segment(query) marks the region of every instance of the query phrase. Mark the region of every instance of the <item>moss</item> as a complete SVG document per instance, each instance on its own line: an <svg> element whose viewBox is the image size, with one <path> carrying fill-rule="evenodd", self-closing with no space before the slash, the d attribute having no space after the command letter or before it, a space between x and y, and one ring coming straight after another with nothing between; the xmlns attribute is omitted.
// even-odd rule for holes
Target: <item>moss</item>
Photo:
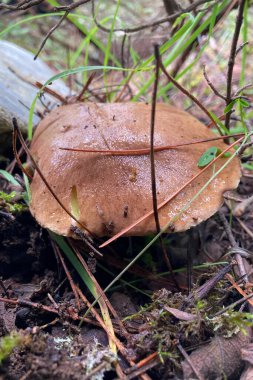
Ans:
<svg viewBox="0 0 253 380"><path fill-rule="evenodd" d="M3 209L5 212L13 214L18 213L19 213L26 210L27 208L28 207L23 204L18 202L23 200L23 194L19 195L14 191L10 192L12 193L7 193L3 191L0 191L0 209Z"/></svg>
<svg viewBox="0 0 253 380"><path fill-rule="evenodd" d="M26 335L21 334L21 333L14 332L9 335L6 336L1 339L0 340L0 365L6 358L10 357L9 356L15 348L19 346L27 343L29 339L30 338Z"/></svg>

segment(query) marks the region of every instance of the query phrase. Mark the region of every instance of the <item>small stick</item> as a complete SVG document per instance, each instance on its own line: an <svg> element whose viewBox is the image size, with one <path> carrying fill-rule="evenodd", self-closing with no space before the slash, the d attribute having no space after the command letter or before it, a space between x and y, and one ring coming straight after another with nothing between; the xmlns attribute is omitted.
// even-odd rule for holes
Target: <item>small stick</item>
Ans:
<svg viewBox="0 0 253 380"><path fill-rule="evenodd" d="M126 82L119 93L116 99L115 98L115 102L120 102L122 99L123 93L124 95L125 90L129 84L129 82L130 82L132 78L135 73L134 69L130 74ZM134 68L138 67L137 66L136 64Z"/></svg>
<svg viewBox="0 0 253 380"><path fill-rule="evenodd" d="M216 95L221 98L221 99L226 100L226 97L219 93L217 89L214 86L208 77L206 70L205 64L203 67L203 73L207 83L214 93Z"/></svg>
<svg viewBox="0 0 253 380"><path fill-rule="evenodd" d="M228 238L230 243L233 248L238 248L238 245L234 237L230 226L226 219L224 214L220 211L219 212L219 216L223 225ZM238 253L236 253L235 256L240 274L241 278L242 276L247 283L248 281L248 277L245 268L242 256Z"/></svg>
<svg viewBox="0 0 253 380"><path fill-rule="evenodd" d="M233 263L229 263L229 264L223 267L217 274L207 281L187 297L183 302L182 307L181 305L181 310L185 309L187 306L191 306L195 300L200 300L207 297L207 296L217 283L232 269Z"/></svg>
<svg viewBox="0 0 253 380"><path fill-rule="evenodd" d="M198 6L213 1L211 0L197 0L186 8L181 10L180 11L175 13L170 16L161 19L151 23L141 25L141 26L130 28L118 28L113 30L113 32L118 32L133 33L138 32L147 28L151 28L167 22L175 20L178 17L185 13L186 13L190 12L198 7ZM95 4L94 0L92 0L92 16L95 23L97 27L105 32L109 33L112 31L111 30L105 27L98 22L96 18L95 11ZM214 2L214 4L219 2L219 0L218 0Z"/></svg>
<svg viewBox="0 0 253 380"><path fill-rule="evenodd" d="M59 315L58 311L48 306L43 305L41 304L26 300L13 299L0 297L0 302L4 302L8 304L23 306L26 306L35 308L39 310L44 310L44 311L58 315Z"/></svg>
<svg viewBox="0 0 253 380"><path fill-rule="evenodd" d="M168 79L170 81L183 93L195 103L209 118L217 129L221 136L223 135L221 130L220 128L209 111L206 108L198 99L185 88L180 84L168 73L161 60L160 61L160 67L163 72Z"/></svg>
<svg viewBox="0 0 253 380"><path fill-rule="evenodd" d="M167 204L173 199L183 190L191 183L207 170L210 167L221 157L234 146L243 140L243 137L240 138L230 145L203 169L193 177L189 180L179 189L175 192L168 198L164 201L158 205L158 210L165 206ZM127 227L122 230L111 238L109 239L101 245L98 247L102 248L106 246L126 233L138 224L153 214L153 210L151 210L143 216Z"/></svg>
<svg viewBox="0 0 253 380"><path fill-rule="evenodd" d="M127 354L125 349L123 345L116 336L111 333L106 326L104 322L97 311L96 312L95 308L91 307L92 306L80 289L77 286L77 290L79 295L84 303L90 308L91 312L96 319L100 324L102 328L103 328L110 339L114 342L118 349L125 358L127 358Z"/></svg>
<svg viewBox="0 0 253 380"><path fill-rule="evenodd" d="M160 61L159 52L159 46L155 44L154 49L154 54L156 59L155 72L155 78L153 91L152 96L151 116L150 129L150 153L151 175L151 184L153 207L153 211L156 227L157 233L161 232L160 231L160 225L157 204L157 195L156 180L155 167L154 144L155 122L156 106L157 96L157 92L159 80L159 59ZM175 285L178 290L180 289L173 272L171 264L164 245L161 235L159 239L161 248L166 265L167 265Z"/></svg>
<svg viewBox="0 0 253 380"><path fill-rule="evenodd" d="M59 321L60 323L60 319L58 318L57 318L52 321L43 325L39 326L38 325L39 330L41 330L50 327L48 326L52 326L58 323Z"/></svg>
<svg viewBox="0 0 253 380"><path fill-rule="evenodd" d="M65 19L68 15L69 12L67 10L62 17L60 19L55 26L52 27L46 35L39 48L37 52L34 57L34 60L36 60L42 50L48 39L53 33L61 24Z"/></svg>
<svg viewBox="0 0 253 380"><path fill-rule="evenodd" d="M233 211L233 215L237 217L241 217L245 212L248 207L253 203L253 195L248 198L243 200L237 205L235 207Z"/></svg>
<svg viewBox="0 0 253 380"><path fill-rule="evenodd" d="M82 91L80 93L76 98L76 99L73 100L77 101L81 101L84 94L88 89L89 86L93 80L95 78L96 74L94 71L88 78L87 81L83 87Z"/></svg>
<svg viewBox="0 0 253 380"><path fill-rule="evenodd" d="M16 131L14 126L12 144L13 142L13 151L15 159L20 168L25 175L26 175L31 181L32 177L28 172L23 166L21 161L19 157L19 152L21 151L20 149L18 153L17 150L17 129ZM13 121L13 126L14 124L14 119Z"/></svg>
<svg viewBox="0 0 253 380"><path fill-rule="evenodd" d="M91 1L92 0L79 0L79 1L71 3L70 5L64 6L58 6L53 9L56 11L66 11L68 12L80 6L81 5L82 5Z"/></svg>
<svg viewBox="0 0 253 380"><path fill-rule="evenodd" d="M253 239L253 233L247 226L247 225L238 218L236 218L241 226L249 236Z"/></svg>
<svg viewBox="0 0 253 380"><path fill-rule="evenodd" d="M31 1L23 1L19 4L16 6L3 3L0 4L0 9L2 8L7 9L13 11L25 10L37 5L41 4L44 0L35 0Z"/></svg>
<svg viewBox="0 0 253 380"><path fill-rule="evenodd" d="M155 352L151 354L145 358L141 360L132 367L125 370L126 375L131 373L137 369L141 368L142 367L154 359L159 355L157 354L159 353Z"/></svg>
<svg viewBox="0 0 253 380"><path fill-rule="evenodd" d="M227 80L226 101L226 105L227 105L231 102L232 98L232 86L233 72L236 55L238 41L243 20L243 17L244 7L246 0L241 0L239 3L238 11L234 33L230 51L229 62L228 60ZM231 112L227 112L225 120L225 125L228 130L229 128L230 120L231 116Z"/></svg>
<svg viewBox="0 0 253 380"><path fill-rule="evenodd" d="M154 360L149 361L144 365L142 367L138 368L133 372L131 372L131 373L122 379L127 380L131 380L137 378L137 376L139 376L143 379L147 380L151 380L151 379L145 372L149 370L154 367L160 363L160 360L157 358L152 359ZM119 380L118 378L117 380Z"/></svg>
<svg viewBox="0 0 253 380"><path fill-rule="evenodd" d="M69 151L88 153L99 153L110 156L126 156L131 155L135 156L142 155L149 155L150 153L150 147L148 148L135 149L117 150L105 150L101 149L83 148L73 148L59 147L59 149ZM209 142L212 141L223 140L226 136L218 136L220 137L215 137L207 139L198 140L194 140L189 142L172 145L170 145L154 147L154 152L159 152L171 149L174 149L186 146L192 145ZM234 134L227 136L227 138L235 138L239 137L244 136L243 132L238 134Z"/></svg>
<svg viewBox="0 0 253 380"><path fill-rule="evenodd" d="M82 380L90 380L95 374L103 369L105 368L103 367L107 366L107 364L105 361L101 363L90 371L88 374L83 377L82 376Z"/></svg>
<svg viewBox="0 0 253 380"><path fill-rule="evenodd" d="M151 175L151 186L152 192L153 208L153 212L157 231L158 234L160 231L160 226L157 205L157 199L156 180L155 169L154 146L154 141L155 123L156 103L157 95L157 91L159 79L159 46L155 44L154 50L154 54L156 59L155 72L155 78L153 91L152 96L151 120L150 127L150 153Z"/></svg>
<svg viewBox="0 0 253 380"><path fill-rule="evenodd" d="M235 282L232 276L228 273L227 275L226 273L226 278L229 280L232 285L242 296L246 298L247 296L247 295L243 289ZM253 300L251 300L250 297L247 301L250 305L251 306L253 307Z"/></svg>
<svg viewBox="0 0 253 380"><path fill-rule="evenodd" d="M54 306L57 311L59 308L58 304L56 302L50 293L47 293L47 295L49 299Z"/></svg>
<svg viewBox="0 0 253 380"><path fill-rule="evenodd" d="M234 237L230 226L225 217L224 213L220 211L218 212L219 216L223 225L228 238L230 243L232 247L238 247L238 245Z"/></svg>
<svg viewBox="0 0 253 380"><path fill-rule="evenodd" d="M220 310L216 313L214 315L208 316L209 320L211 318L213 318L223 314L224 313L228 310L229 310L235 307L236 306L237 306L244 302L253 297L253 293L252 293L248 295L239 300L238 300L224 308Z"/></svg>
<svg viewBox="0 0 253 380"><path fill-rule="evenodd" d="M88 266L79 251L75 248L71 242L70 243L70 244L80 262L92 280L95 285L98 294L102 297L108 308L111 312L118 324L121 329L122 333L126 339L130 337L125 327L119 317L117 313L110 302L95 278L90 271ZM82 322L81 320L80 325Z"/></svg>
<svg viewBox="0 0 253 380"><path fill-rule="evenodd" d="M64 269L66 275L69 281L71 287L74 294L77 306L77 309L80 310L80 302L77 290L71 275L66 265L59 248L52 240L52 244L54 251L55 249L56 256L57 254L59 258Z"/></svg>
<svg viewBox="0 0 253 380"><path fill-rule="evenodd" d="M61 95L56 92L57 91L50 89L52 88L46 87L44 87L40 82L37 81L36 80L35 85L37 88L42 89L43 87L43 92L50 94L52 96L60 101L64 104L66 103L66 99Z"/></svg>
<svg viewBox="0 0 253 380"><path fill-rule="evenodd" d="M205 380L202 376L199 371L195 366L190 358L190 357L186 352L178 340L176 343L176 345L177 347L180 352L192 369L196 376L197 376L198 380Z"/></svg>

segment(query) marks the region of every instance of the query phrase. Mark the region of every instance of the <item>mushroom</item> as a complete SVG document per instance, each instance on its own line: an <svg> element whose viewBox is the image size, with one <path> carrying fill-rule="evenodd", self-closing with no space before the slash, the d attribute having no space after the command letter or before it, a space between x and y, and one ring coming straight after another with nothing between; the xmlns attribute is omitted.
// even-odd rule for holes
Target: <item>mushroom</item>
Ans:
<svg viewBox="0 0 253 380"><path fill-rule="evenodd" d="M151 210L153 206L151 188L150 155L127 155L117 156L95 152L79 152L63 149L68 148L103 150L112 150L141 149L150 147L150 118L151 106L143 103L121 103L107 104L77 103L60 107L48 114L40 123L35 133L31 147L31 151L39 167L53 190L67 209L74 214L73 204L75 204L75 215L80 223L88 229L93 235L98 237L114 235ZM156 185L158 203L161 203L199 172L198 161L202 154L214 146L223 151L228 147L223 140L206 142L155 152ZM236 156L179 217L173 225L173 231L184 231L207 219L219 209L223 201L223 192L237 187L241 176L239 160ZM187 142L215 138L214 133L190 114L166 104L158 103L156 110L155 135L155 147L181 144ZM36 171L31 184L32 201L31 199L30 210L41 226L45 227L60 235L73 236L72 226L77 224L62 208L49 191ZM159 219L161 227L165 226L206 183L213 174L213 164L159 211ZM155 218L151 215L131 229L126 235L143 235L156 232ZM219 169L225 162L226 158L222 157L215 162L215 170Z"/></svg>

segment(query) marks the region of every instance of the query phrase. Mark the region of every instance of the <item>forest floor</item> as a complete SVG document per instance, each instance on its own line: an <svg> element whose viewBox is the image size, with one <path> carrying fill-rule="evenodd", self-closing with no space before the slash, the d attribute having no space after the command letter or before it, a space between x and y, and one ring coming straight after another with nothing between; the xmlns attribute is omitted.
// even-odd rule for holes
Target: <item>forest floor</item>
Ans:
<svg viewBox="0 0 253 380"><path fill-rule="evenodd" d="M156 242L124 275L109 291L107 296L116 313L111 319L114 331L120 342L117 347L120 366L115 365L116 356L108 347L108 336L95 313L83 316L87 310L87 299L91 304L94 299L71 264L63 256L49 234L36 223L24 202L18 199L18 193L9 199L0 196L0 308L0 337L8 337L0 343L0 378L13 380L56 379L113 379L120 377L125 369L125 379L139 378L146 379L215 379L223 372L228 379L239 379L244 366L242 348L251 341L252 303L247 301L253 281L252 253L253 249L253 203L244 209L240 217L233 216L234 206L253 195L253 172L244 165L240 183L237 190L226 195L221 211L201 224L188 231L175 234L164 235L163 241L172 265L174 277L170 272L166 261L161 254L160 241ZM205 64L210 80L220 92L224 93L226 86L226 69L236 13L236 9L218 27L205 52L181 82L217 115L223 114L224 105L210 89L203 77L203 64ZM113 246L113 250L95 258L89 256L89 251L82 243L71 240L76 250L81 253L87 262L88 268L103 290L152 238L150 237L120 238ZM57 72L68 68L69 57L82 38L71 23L67 23L46 44L42 57ZM56 21L50 19L49 24L39 21L36 27L20 27L9 34L8 39L36 53L42 37ZM166 38L167 29L163 27L145 35L135 36L132 41L142 60L152 53L151 37L159 42ZM130 18L133 25L139 21L140 11L143 19L161 17L164 11L160 2L153 13L152 2L145 8L138 4L135 9L129 2L122 17ZM186 109L207 125L207 117L176 89L171 89L168 96L171 104ZM242 289L236 266L230 256L234 253L230 248L241 250L248 278L248 291ZM98 90L103 83L101 78L97 77L90 95L93 102L98 96L102 101L106 98L104 90ZM88 64L103 64L102 53L92 46ZM12 150L4 152L0 165L5 171L13 161ZM9 194L16 189L5 178L0 178L0 190ZM130 84L130 91L124 100L130 100L140 81L146 82L145 72L142 77ZM74 93L80 90L80 75L73 80L69 76L67 83ZM113 47L116 57L122 59L120 37L115 39ZM236 62L234 68L234 83L238 82L240 75L240 62ZM242 163L252 165L252 154L241 156ZM108 80L111 84L119 82L119 74L109 74ZM175 72L185 64L178 59L170 70ZM251 82L252 62L246 68L246 79ZM195 52L190 52L186 62L194 61ZM21 177L21 170L16 166L12 173ZM247 352L252 361L252 347L248 347ZM102 33L99 37L106 44L106 36ZM76 64L81 65L84 57L79 57ZM129 369L129 362L139 363ZM7 25L5 20L1 20L1 28ZM252 100L252 91L248 91L248 99ZM150 101L151 93L143 100ZM241 299L239 305L230 306ZM13 21L18 16L11 14ZM199 296L204 287L204 295Z"/></svg>

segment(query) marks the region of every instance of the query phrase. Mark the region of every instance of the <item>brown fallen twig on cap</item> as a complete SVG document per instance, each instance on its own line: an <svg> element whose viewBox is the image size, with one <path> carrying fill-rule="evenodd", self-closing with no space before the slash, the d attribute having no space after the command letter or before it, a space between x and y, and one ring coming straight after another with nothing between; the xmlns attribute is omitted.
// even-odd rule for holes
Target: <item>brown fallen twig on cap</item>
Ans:
<svg viewBox="0 0 253 380"><path fill-rule="evenodd" d="M158 205L158 210L165 206L165 205L173 199L184 189L191 183L207 170L210 167L221 157L228 151L237 144L243 140L243 137L240 138L230 145L224 150L206 166L198 173L192 178L188 181L179 189L168 198L164 201ZM138 224L140 223L153 214L153 210L151 210L143 216L127 227L99 246L102 248L106 246L120 237L126 233Z"/></svg>
<svg viewBox="0 0 253 380"><path fill-rule="evenodd" d="M59 147L58 149L62 150L78 152L89 153L99 153L110 156L126 156L131 155L135 156L144 155L149 155L150 153L150 147L148 148L135 149L117 150L105 150L101 149L83 148L73 148ZM225 138L234 138L244 136L243 132L238 134L234 134L227 136L221 136L207 139L195 140L188 142L179 144L162 146L154 146L154 152L159 152L171 149L174 149L186 146L204 143L206 142L215 141L221 140Z"/></svg>

